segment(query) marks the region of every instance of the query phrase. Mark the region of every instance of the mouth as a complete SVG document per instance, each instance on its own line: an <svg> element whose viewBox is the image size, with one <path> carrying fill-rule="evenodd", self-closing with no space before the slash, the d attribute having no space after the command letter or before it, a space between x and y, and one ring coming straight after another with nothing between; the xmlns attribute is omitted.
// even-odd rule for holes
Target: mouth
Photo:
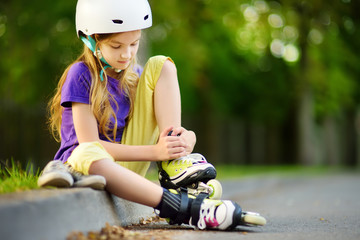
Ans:
<svg viewBox="0 0 360 240"><path fill-rule="evenodd" d="M116 61L121 64L125 64L129 63L129 61Z"/></svg>

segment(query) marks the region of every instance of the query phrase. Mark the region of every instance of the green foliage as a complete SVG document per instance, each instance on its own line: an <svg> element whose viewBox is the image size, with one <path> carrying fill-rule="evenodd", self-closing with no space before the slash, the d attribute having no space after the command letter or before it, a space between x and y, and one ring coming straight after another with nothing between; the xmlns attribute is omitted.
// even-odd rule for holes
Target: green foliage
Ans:
<svg viewBox="0 0 360 240"><path fill-rule="evenodd" d="M360 59L356 54L360 40L357 25L359 20L355 10L357 5L356 1L297 1L227 0L223 1L205 0L184 1L170 0L151 1L154 19L154 25L147 32L151 54L163 54L171 56L177 64L183 96L182 100L185 112L195 113L201 109L231 115L238 115L250 119L282 121L287 114L299 92L299 74L304 74L300 64L303 59L313 66L305 76L314 89L317 113L321 115L332 114L345 105L353 104L352 98L356 92L359 71L355 64ZM0 2L0 42L1 56L0 73L4 81L0 82L1 99L14 101L22 104L46 102L66 64L70 63L80 51L82 44L76 37L74 19L76 1L45 2L33 3L24 8L25 0Z"/></svg>
<svg viewBox="0 0 360 240"><path fill-rule="evenodd" d="M35 173L32 164L28 163L25 170L24 170L19 162L12 160L10 165L8 161L0 165L0 193L5 193L22 191L34 189L38 188L37 184L37 180L39 175L39 168Z"/></svg>
<svg viewBox="0 0 360 240"><path fill-rule="evenodd" d="M50 2L34 2L30 4L22 0L15 0L13 1L2 1L0 4L0 42L1 56L0 73L2 80L0 83L0 91L1 99L14 101L21 104L33 104L46 101L46 99L56 86L57 79L63 70L64 66L71 60L78 51L75 50L82 44L77 44L75 35L74 24L74 12L76 1Z"/></svg>
<svg viewBox="0 0 360 240"><path fill-rule="evenodd" d="M283 122L299 96L303 94L303 84L309 84L315 96L315 109L318 117L337 114L342 107L352 105L357 86L359 72L352 65L359 60L354 47L346 42L359 42L359 33L356 29L358 18L354 11L356 3L349 1L298 1L294 0L282 1L227 0L223 1L203 0L189 1L159 0L153 5L154 17L154 26L148 33L153 54L167 54L174 58L178 66L183 98L182 101L186 112L195 112L201 109L231 115L238 115L248 119L263 121ZM352 66L353 71L349 73L348 66Z"/></svg>
<svg viewBox="0 0 360 240"><path fill-rule="evenodd" d="M251 124L269 124L283 132L294 129L294 133L299 131L297 121L303 117L295 115L300 112L303 96L310 96L314 114L306 112L321 123L322 119L346 116L347 112L356 113L360 102L360 68L358 68L360 43L359 18L360 1L350 0L221 0L193 0L189 1L171 0L149 0L152 8L153 16L153 26L145 31L147 51L150 55L162 54L172 57L177 65L181 91L183 111L184 115L200 119L207 119L220 115L224 118L236 118ZM0 121L13 142L20 138L27 142L28 138L38 135L30 132L26 124L21 127L9 117L14 104L24 109L30 104L43 108L55 89L58 80L64 69L81 51L82 43L77 39L75 29L75 11L76 1L36 1L29 4L26 0L0 1L0 106L10 106L0 112ZM296 135L293 140L284 139L284 142L299 142ZM21 129L19 134L12 134L14 129ZM5 126L7 122L12 122L14 126L10 127ZM289 152L296 152L296 146Z"/></svg>

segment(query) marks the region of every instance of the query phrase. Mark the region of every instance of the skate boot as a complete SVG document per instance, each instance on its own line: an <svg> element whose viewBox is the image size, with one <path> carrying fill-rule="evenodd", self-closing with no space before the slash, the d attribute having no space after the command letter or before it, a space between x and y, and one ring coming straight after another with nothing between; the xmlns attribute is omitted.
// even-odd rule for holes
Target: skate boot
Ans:
<svg viewBox="0 0 360 240"><path fill-rule="evenodd" d="M159 173L159 179L161 186L167 189L172 189L187 188L189 193L195 196L199 195L201 193L207 193L211 199L220 199L222 194L222 189L221 185L219 181L215 180L216 175L216 171L213 165L207 162L205 158L200 154L194 153L177 159L161 162L158 163Z"/></svg>
<svg viewBox="0 0 360 240"><path fill-rule="evenodd" d="M160 217L170 218L169 221L170 224L188 224L200 230L206 229L225 230L230 230L239 225L252 226L261 226L266 224L266 219L258 214L256 213L248 214L247 212L243 212L241 207L235 202L228 200L217 200L209 199L207 194L201 193L195 198L194 196L187 193L185 189L183 189L179 192L171 190L168 192L164 192L164 197L167 203L160 210ZM176 214L173 214L169 216L166 215L166 207L172 207L177 204L180 206Z"/></svg>
<svg viewBox="0 0 360 240"><path fill-rule="evenodd" d="M195 215L197 214L192 215L189 224L199 229L209 229L230 230L235 228L236 226L241 225L254 226L259 225L261 226L266 224L266 219L259 214L255 213L250 214L247 212L243 212L240 206L236 203L232 201L228 200L220 200L204 199L201 204L197 203L192 206L191 211L195 213L199 212L199 216ZM195 201L201 202L201 201L196 199Z"/></svg>

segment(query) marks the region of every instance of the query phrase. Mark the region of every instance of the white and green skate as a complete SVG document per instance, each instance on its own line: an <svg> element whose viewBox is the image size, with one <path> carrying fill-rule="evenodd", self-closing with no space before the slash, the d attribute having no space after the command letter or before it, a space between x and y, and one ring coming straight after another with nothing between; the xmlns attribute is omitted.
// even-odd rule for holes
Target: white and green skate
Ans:
<svg viewBox="0 0 360 240"><path fill-rule="evenodd" d="M215 180L216 176L216 171L213 165L207 162L205 158L200 154L194 153L177 159L161 162L158 163L159 169L159 179L161 186L168 189L172 189L187 188L188 193L196 196L202 193L208 194L210 198L215 199L220 199L222 195L222 189L221 185L219 181Z"/></svg>

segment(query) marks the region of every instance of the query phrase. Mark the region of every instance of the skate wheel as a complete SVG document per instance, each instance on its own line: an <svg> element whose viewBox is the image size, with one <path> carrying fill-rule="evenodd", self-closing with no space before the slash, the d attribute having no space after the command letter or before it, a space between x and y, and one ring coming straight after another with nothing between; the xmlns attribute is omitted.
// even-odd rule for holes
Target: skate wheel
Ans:
<svg viewBox="0 0 360 240"><path fill-rule="evenodd" d="M212 179L207 182L207 185L212 188L212 193L208 196L212 199L217 199L217 200L221 199L222 193L222 188L221 184L218 180Z"/></svg>
<svg viewBox="0 0 360 240"><path fill-rule="evenodd" d="M264 226L266 223L266 219L259 214L258 213L248 212L243 212L242 220L244 224L254 225L259 226Z"/></svg>

